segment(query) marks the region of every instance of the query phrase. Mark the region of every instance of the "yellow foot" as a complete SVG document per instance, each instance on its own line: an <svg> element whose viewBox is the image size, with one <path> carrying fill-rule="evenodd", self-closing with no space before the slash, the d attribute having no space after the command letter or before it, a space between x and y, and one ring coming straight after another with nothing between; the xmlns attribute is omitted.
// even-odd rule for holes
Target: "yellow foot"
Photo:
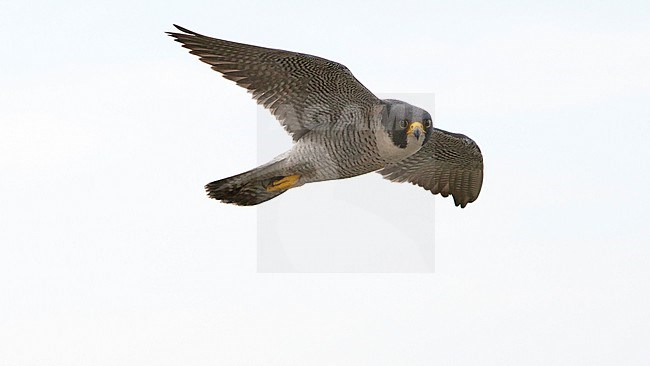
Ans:
<svg viewBox="0 0 650 366"><path fill-rule="evenodd" d="M301 175L290 175L274 181L266 187L266 190L270 192L281 190L285 190L290 188L297 182Z"/></svg>

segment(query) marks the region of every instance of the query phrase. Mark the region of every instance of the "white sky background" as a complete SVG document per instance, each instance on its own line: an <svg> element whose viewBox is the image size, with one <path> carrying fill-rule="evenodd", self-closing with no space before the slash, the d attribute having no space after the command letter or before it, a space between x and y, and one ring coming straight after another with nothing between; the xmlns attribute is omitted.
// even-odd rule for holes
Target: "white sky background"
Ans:
<svg viewBox="0 0 650 366"><path fill-rule="evenodd" d="M118 364L263 365L471 365L536 364L573 365L648 364L650 331L650 197L650 145L650 5L647 1L609 2L400 3L263 4L210 1L172 4L125 2L3 2L0 6L0 335L0 365L114 365ZM219 76L162 33L173 23L220 38L316 54L345 64L371 91L436 94L436 123L440 128L467 134L478 142L486 159L485 183L479 200L462 211L449 199L436 198L436 274L256 274L256 210L219 204L205 197L202 185L256 165L256 106L245 92ZM386 183L387 193L419 188ZM309 185L288 194L310 195ZM360 189L353 179L344 182L353 190Z"/></svg>

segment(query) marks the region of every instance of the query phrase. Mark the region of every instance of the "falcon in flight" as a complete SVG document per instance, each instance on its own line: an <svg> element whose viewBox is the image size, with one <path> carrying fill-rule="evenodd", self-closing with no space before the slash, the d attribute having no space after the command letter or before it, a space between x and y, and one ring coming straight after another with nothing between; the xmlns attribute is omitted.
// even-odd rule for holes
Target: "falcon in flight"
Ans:
<svg viewBox="0 0 650 366"><path fill-rule="evenodd" d="M256 101L270 111L293 138L294 143L291 149L265 164L246 172L209 183L205 187L209 197L228 203L247 206L256 205L276 197L290 189L314 182L347 178L376 171L392 182L408 182L445 197L452 195L456 206L464 207L478 198L483 178L483 157L476 143L466 136L441 130L433 127L431 115L425 110L402 101L378 98L358 81L344 65L311 55L244 44L208 37L175 25L180 32L167 33L227 79L248 90Z"/></svg>

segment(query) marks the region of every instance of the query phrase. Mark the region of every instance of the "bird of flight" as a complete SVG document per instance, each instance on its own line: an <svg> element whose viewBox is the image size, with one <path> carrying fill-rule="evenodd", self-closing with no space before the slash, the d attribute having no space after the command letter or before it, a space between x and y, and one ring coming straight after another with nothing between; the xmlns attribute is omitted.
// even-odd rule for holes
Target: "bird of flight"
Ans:
<svg viewBox="0 0 650 366"><path fill-rule="evenodd" d="M270 111L293 138L294 143L291 149L267 163L246 172L207 184L205 188L209 196L222 202L245 206L256 205L276 197L290 189L314 182L347 178L376 171L392 182L409 182L446 197L452 195L456 206L464 207L478 198L483 180L483 157L477 144L466 136L433 128L431 115L423 109L398 100L378 98L360 83L344 65L315 56L299 53L244 44L208 37L175 25L180 32L166 32L172 37L227 79L248 90L256 101Z"/></svg>

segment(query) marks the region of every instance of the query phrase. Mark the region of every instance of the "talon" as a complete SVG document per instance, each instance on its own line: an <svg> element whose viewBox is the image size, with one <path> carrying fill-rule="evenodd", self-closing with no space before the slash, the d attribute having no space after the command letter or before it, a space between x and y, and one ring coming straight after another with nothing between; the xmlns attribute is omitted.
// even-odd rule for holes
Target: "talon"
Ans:
<svg viewBox="0 0 650 366"><path fill-rule="evenodd" d="M267 192L271 192L281 190L285 190L293 187L300 177L300 175L290 175L274 181L266 187Z"/></svg>

